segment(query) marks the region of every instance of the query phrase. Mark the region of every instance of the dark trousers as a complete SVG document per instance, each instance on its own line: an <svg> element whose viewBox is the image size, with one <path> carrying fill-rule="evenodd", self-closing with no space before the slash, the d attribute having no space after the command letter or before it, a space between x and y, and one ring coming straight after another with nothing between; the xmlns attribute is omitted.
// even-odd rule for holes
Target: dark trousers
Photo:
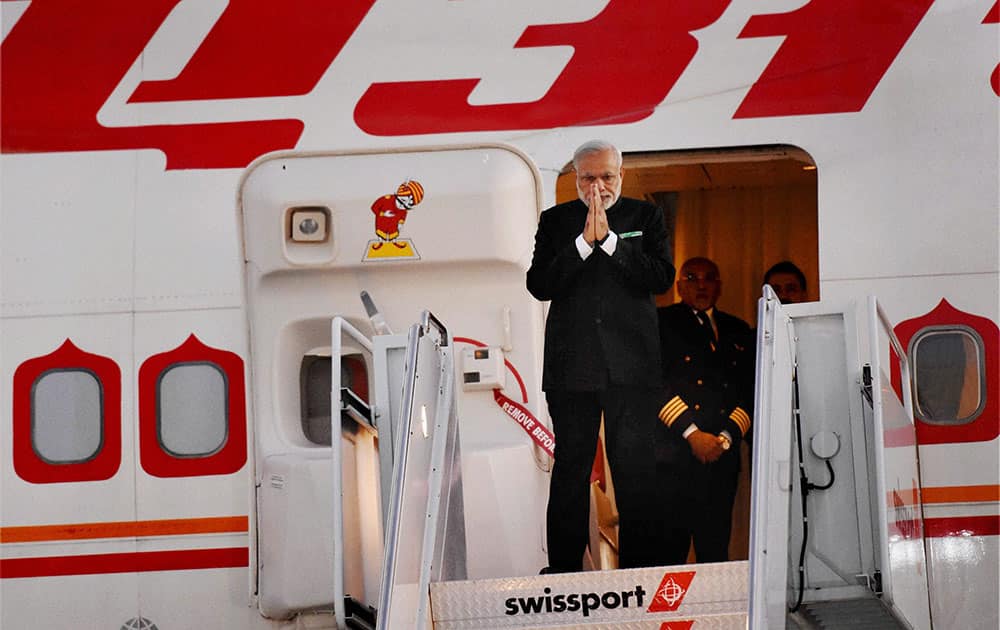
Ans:
<svg viewBox="0 0 1000 630"><path fill-rule="evenodd" d="M546 392L548 407L553 422L556 445L547 512L547 542L550 568L555 571L578 571L582 569L582 558L589 539L590 478L596 450L602 411L604 415L606 445L619 516L619 567L653 566L648 553L657 540L655 517L655 465L652 443L653 432L657 418L658 401L655 389L609 386L605 390L594 392Z"/></svg>
<svg viewBox="0 0 1000 630"><path fill-rule="evenodd" d="M705 470L701 471L701 488L694 501L694 511L692 523L692 535L697 563L727 561L731 534L732 514L738 479L738 469L723 464L721 459L719 463L699 466ZM728 458L739 453L735 451L724 456Z"/></svg>
<svg viewBox="0 0 1000 630"><path fill-rule="evenodd" d="M737 487L739 470L730 459L737 453L727 454L719 462L705 465L685 453L684 461L659 461L657 468L660 496L661 538L658 546L660 563L666 565L684 564L693 538L696 563L727 561L731 532L732 512Z"/></svg>
<svg viewBox="0 0 1000 630"><path fill-rule="evenodd" d="M658 564L666 566L686 564L691 543L693 511L693 494L691 486L691 471L693 458L683 451L669 460L657 462L656 473L659 499L656 503L659 509L660 521L659 525L660 541L656 546ZM684 443L683 448L690 448Z"/></svg>

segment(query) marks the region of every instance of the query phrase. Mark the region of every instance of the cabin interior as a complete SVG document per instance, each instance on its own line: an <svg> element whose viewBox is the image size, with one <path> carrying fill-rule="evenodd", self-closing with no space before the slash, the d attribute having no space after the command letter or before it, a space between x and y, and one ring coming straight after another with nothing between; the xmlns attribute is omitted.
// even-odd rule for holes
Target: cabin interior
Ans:
<svg viewBox="0 0 1000 630"><path fill-rule="evenodd" d="M774 263L784 260L793 261L806 275L809 301L819 300L818 219L817 170L812 158L804 151L790 145L668 152L630 153L624 155L622 195L649 201L663 207L676 267L693 256L704 256L717 262L724 285L717 307L738 316L753 325L763 274ZM577 196L571 162L567 163L557 181L556 200L561 203ZM658 304L665 305L678 301L672 288L658 298Z"/></svg>

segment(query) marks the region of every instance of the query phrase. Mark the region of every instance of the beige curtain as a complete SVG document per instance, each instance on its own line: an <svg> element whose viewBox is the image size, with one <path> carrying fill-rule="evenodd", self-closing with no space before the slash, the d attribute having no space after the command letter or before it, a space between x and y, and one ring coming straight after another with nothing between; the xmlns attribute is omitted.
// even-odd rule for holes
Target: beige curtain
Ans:
<svg viewBox="0 0 1000 630"><path fill-rule="evenodd" d="M675 264L678 268L688 258L699 256L710 258L718 264L723 283L718 307L755 325L756 305L764 272L773 264L782 260L790 260L802 269L807 279L807 292L810 300L818 300L818 247L816 190L810 186L781 186L682 191L677 196L673 247ZM665 305L677 301L676 292L672 289L658 298L658 304Z"/></svg>

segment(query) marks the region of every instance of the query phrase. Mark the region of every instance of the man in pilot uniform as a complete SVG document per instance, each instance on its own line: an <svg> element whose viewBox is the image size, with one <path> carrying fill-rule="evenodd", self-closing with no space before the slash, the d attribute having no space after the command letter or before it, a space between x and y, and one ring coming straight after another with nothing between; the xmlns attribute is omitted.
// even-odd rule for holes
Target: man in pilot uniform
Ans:
<svg viewBox="0 0 1000 630"><path fill-rule="evenodd" d="M662 494L661 501L663 522L661 551L663 564L684 564L693 537L697 563L727 561L732 513L740 467L739 444L750 429L753 398L753 361L750 328L745 321L714 308L722 287L717 265L707 258L693 258L682 264L677 284L681 302L658 310L664 378L664 402L658 414L661 425L656 437L657 478Z"/></svg>

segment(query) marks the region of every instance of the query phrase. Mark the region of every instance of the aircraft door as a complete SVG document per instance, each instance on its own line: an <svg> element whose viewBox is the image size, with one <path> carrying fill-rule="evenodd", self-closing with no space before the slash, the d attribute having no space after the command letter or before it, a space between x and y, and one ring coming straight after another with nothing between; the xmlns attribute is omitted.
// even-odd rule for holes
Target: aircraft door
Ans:
<svg viewBox="0 0 1000 630"><path fill-rule="evenodd" d="M770 287L765 286L765 296L759 300L757 344L751 503L749 620L751 628L785 628L786 602L790 597L788 574L789 519L791 511L792 433L793 380L795 361L795 338L793 324Z"/></svg>
<svg viewBox="0 0 1000 630"><path fill-rule="evenodd" d="M286 153L264 156L248 168L240 185L239 202L244 251L256 477L256 544L251 556L260 611L269 618L287 618L308 610L340 608L340 592L366 606L377 607L381 582L385 486L389 483L390 421L399 392L385 389L385 341L399 336L428 309L447 323L459 349L480 344L503 353L497 384L460 385L462 465L470 577L532 574L545 564L542 542L547 457L498 405L493 386L542 418L541 373L543 308L524 287L541 203L540 174L527 157L509 146L479 145L376 152ZM372 424L352 420L330 401L333 373L371 407ZM339 353L331 339L331 324L338 319L366 340L345 334ZM331 446L339 440L340 478L331 467ZM342 489L342 510L333 504L337 485Z"/></svg>

